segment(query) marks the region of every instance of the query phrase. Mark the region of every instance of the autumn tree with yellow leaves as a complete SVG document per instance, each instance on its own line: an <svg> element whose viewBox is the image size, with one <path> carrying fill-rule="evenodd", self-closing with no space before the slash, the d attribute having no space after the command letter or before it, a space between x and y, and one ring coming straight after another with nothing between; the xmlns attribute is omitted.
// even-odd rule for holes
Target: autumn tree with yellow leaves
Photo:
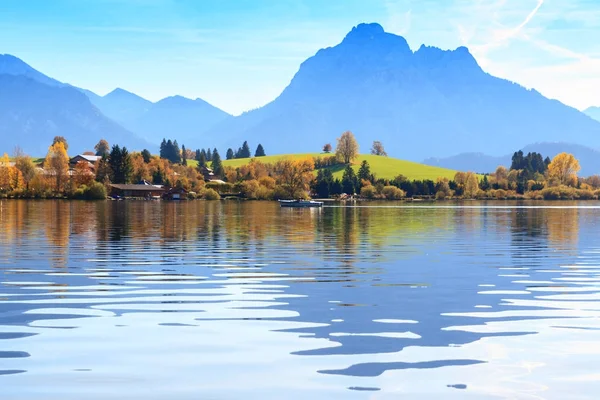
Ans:
<svg viewBox="0 0 600 400"><path fill-rule="evenodd" d="M577 159L571 154L564 152L554 157L554 158L548 166L548 177L551 182L554 181L562 185L575 186L577 183L577 174L581 168Z"/></svg>
<svg viewBox="0 0 600 400"><path fill-rule="evenodd" d="M66 181L67 181L69 165L69 159L65 145L65 142L61 140L55 140L49 149L44 164L45 169L50 172L55 179L55 190L59 193L63 188Z"/></svg>
<svg viewBox="0 0 600 400"><path fill-rule="evenodd" d="M306 197L310 184L314 178L313 172L314 170L314 160L311 156L307 158L295 159L287 158L276 162L274 166L275 179L282 188L288 198L302 198Z"/></svg>
<svg viewBox="0 0 600 400"><path fill-rule="evenodd" d="M357 142L352 132L346 130L337 141L336 152L336 156L341 163L349 164L353 160L359 155L359 147Z"/></svg>

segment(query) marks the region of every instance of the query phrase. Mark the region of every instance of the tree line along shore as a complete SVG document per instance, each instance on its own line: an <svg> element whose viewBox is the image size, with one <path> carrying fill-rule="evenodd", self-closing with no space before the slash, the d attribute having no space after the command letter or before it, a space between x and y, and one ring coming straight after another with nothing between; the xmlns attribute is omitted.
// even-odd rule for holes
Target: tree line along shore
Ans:
<svg viewBox="0 0 600 400"><path fill-rule="evenodd" d="M235 151L228 148L225 163L216 148L191 150L173 140L162 140L159 155L153 155L147 150L131 152L115 143L112 147L104 140L99 140L93 151L70 158L68 154L69 145L64 137L56 136L49 147L46 157L36 161L16 148L12 158L5 154L0 159L0 198L33 198L100 199L128 197L194 199L216 200L225 197L266 200L308 198L312 197L342 199L352 198L397 200L412 199L442 200L447 199L580 199L591 200L600 198L600 176L579 177L580 164L573 155L566 153L557 154L552 160L537 153L514 152L510 168L500 166L492 173L455 172L453 176L440 176L434 179L411 179L400 172L392 178L378 177L378 171L373 170L366 159L360 160L359 147L352 133L347 131L338 138L335 149L327 142L319 155L268 157L262 145L258 144L253 158L247 141ZM375 141L370 151L372 157L388 158L383 143Z"/></svg>

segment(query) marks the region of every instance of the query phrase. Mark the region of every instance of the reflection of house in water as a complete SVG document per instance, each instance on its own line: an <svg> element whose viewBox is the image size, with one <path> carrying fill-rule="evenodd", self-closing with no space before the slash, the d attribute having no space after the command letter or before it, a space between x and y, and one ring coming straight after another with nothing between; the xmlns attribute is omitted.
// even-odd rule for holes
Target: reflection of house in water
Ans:
<svg viewBox="0 0 600 400"><path fill-rule="evenodd" d="M159 197L164 194L165 190L162 186L153 185L144 180L137 184L111 184L110 187L111 187L110 194L111 196L130 197L146 198L153 197Z"/></svg>

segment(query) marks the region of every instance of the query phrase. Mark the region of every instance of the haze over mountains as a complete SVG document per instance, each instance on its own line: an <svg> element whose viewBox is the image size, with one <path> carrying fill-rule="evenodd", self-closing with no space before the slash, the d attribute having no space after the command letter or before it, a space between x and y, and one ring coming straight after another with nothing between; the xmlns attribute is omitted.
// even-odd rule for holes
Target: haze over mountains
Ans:
<svg viewBox="0 0 600 400"><path fill-rule="evenodd" d="M118 144L140 150L144 148L156 151L163 137L177 138L181 143L196 141L206 129L232 116L200 99L193 100L178 96L169 97L155 103L119 88L104 96L100 96L88 90L75 87L51 78L36 70L21 60L11 55L0 55L0 148L9 152L17 145L29 154L44 155L55 134L67 137L71 148L78 152L91 149L102 137L114 144Z"/></svg>
<svg viewBox="0 0 600 400"><path fill-rule="evenodd" d="M581 112L519 85L490 75L483 71L466 47L446 51L433 47L422 46L416 51L411 50L404 38L385 32L379 24L359 24L336 46L320 50L302 64L290 83L275 100L261 108L233 117L200 99L193 100L175 96L154 103L119 88L103 97L82 89L69 89L87 94L76 101L89 104L78 111L86 117L72 119L68 135L83 137L92 147L102 135L89 131L90 126L111 130L112 142L139 149L138 140L157 145L163 137L172 138L189 148L216 146L223 154L228 147L237 148L245 139L253 146L261 142L268 153L315 152L346 130L354 131L363 152L368 150L373 140L381 140L391 156L417 161L433 157L442 158L463 153L479 153L497 157L504 157L533 143L568 143L600 149L600 123ZM39 108L30 107L28 112L40 121L45 118L46 124L32 124L22 118L0 125L0 148L11 151L11 143L4 138L12 132L28 132L27 144L38 141L45 148L51 140L43 126L54 126L53 131L62 131L64 121L45 104L46 98L38 98ZM21 75L56 90L67 85L45 76L13 56L0 56L0 74ZM68 114L76 102L73 98L61 109ZM475 157L463 157L473 161L473 166L465 169L476 169ZM0 110L0 115L13 115L14 111ZM101 125L105 119L114 121L113 125ZM43 118L34 113L44 111Z"/></svg>
<svg viewBox="0 0 600 400"><path fill-rule="evenodd" d="M600 121L600 107L591 107L587 109L583 112L592 118L598 121Z"/></svg>

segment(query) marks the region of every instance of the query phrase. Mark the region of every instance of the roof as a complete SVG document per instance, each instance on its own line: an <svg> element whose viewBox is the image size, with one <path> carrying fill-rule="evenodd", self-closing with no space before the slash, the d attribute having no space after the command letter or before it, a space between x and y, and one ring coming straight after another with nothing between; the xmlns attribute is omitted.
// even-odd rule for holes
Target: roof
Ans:
<svg viewBox="0 0 600 400"><path fill-rule="evenodd" d="M92 163L94 163L100 159L101 157L102 156L90 155L78 155L72 158L71 157L71 161L79 157L84 159Z"/></svg>
<svg viewBox="0 0 600 400"><path fill-rule="evenodd" d="M160 191L164 191L164 189L163 188L152 185L138 184L111 184L110 186L113 188L121 190L132 191L146 191L151 192Z"/></svg>

